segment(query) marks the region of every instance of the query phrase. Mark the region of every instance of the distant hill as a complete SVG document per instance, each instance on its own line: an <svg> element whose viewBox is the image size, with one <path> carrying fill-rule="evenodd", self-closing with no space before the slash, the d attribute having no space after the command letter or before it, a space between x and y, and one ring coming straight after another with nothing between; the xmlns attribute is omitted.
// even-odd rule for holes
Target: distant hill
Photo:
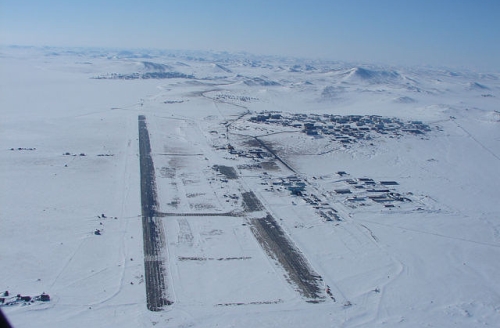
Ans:
<svg viewBox="0 0 500 328"><path fill-rule="evenodd" d="M348 70L347 72L343 73L344 79L347 82L363 82L375 84L400 82L405 79L398 72L389 70L373 70L359 67L355 67Z"/></svg>
<svg viewBox="0 0 500 328"><path fill-rule="evenodd" d="M490 90L490 88L484 85L477 82L471 82L470 84L469 82L467 89L470 90L480 90L478 91Z"/></svg>

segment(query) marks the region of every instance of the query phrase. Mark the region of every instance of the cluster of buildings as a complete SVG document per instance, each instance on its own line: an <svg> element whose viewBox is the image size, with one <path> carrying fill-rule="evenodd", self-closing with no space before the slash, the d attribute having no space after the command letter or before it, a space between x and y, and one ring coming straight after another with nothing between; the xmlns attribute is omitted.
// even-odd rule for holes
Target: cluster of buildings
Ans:
<svg viewBox="0 0 500 328"><path fill-rule="evenodd" d="M290 191L292 195L302 196L302 194L305 190L306 184L302 179L294 175L291 176L283 178L278 178L272 181L271 183L271 187L272 189L276 187L282 187Z"/></svg>
<svg viewBox="0 0 500 328"><path fill-rule="evenodd" d="M397 118L390 118L377 115L349 115L345 116L326 114L321 115L315 114L286 114L271 112L264 112L252 117L249 120L257 123L276 124L298 128L308 135L315 136L328 136L342 143L353 143L359 140L370 140L374 133L385 135L402 135L403 133L420 134L424 134L431 130L430 126L420 121L409 121L405 122Z"/></svg>
<svg viewBox="0 0 500 328"><path fill-rule="evenodd" d="M111 73L104 75L100 75L92 78L95 79L113 79L126 80L147 79L171 79L175 78L190 79L196 78L192 75L188 75L183 73L177 72L150 72L142 73L134 72L136 73L125 74L115 73Z"/></svg>
<svg viewBox="0 0 500 328"><path fill-rule="evenodd" d="M313 207L320 216L326 221L341 221L341 219L337 212L334 208L330 206L328 202L321 200L317 195L313 194L308 194L305 192L307 184L299 177L294 175L286 177L274 179L270 183L271 187L265 190L272 191L282 188L288 190L292 195L300 197L309 205Z"/></svg>
<svg viewBox="0 0 500 328"><path fill-rule="evenodd" d="M229 101L233 101L248 102L260 100L258 98L247 96L237 95L229 94L225 93L227 94L219 94L215 95L214 100L219 101L224 101L222 102Z"/></svg>
<svg viewBox="0 0 500 328"><path fill-rule="evenodd" d="M20 294L15 295L10 295L9 291L6 291L1 294L0 301L0 306L12 306L20 304L24 305L28 305L37 302L49 302L50 300L50 296L44 292L40 295L34 296L35 297L28 296L24 296Z"/></svg>
<svg viewBox="0 0 500 328"><path fill-rule="evenodd" d="M262 159L275 157L273 155L266 150L256 147L253 148L236 150L231 144L229 144L226 146L229 153L236 156L240 157L256 159Z"/></svg>
<svg viewBox="0 0 500 328"><path fill-rule="evenodd" d="M400 184L395 181L376 181L370 178L347 178L341 182L340 188L334 189L334 195L347 197L346 200L352 206L363 204L367 201L372 201L384 205L384 207L395 207L395 202L411 202L410 198L406 197L395 191L394 187ZM349 175L344 171L340 171L336 173L342 177L348 177Z"/></svg>

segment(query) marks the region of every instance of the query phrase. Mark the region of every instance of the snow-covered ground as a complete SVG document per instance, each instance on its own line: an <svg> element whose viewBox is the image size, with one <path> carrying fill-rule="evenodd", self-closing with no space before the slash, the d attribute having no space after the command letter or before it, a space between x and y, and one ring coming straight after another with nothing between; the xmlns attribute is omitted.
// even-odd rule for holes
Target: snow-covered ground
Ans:
<svg viewBox="0 0 500 328"><path fill-rule="evenodd" d="M386 326L391 327L496 326L500 324L500 285L498 281L500 246L500 74L441 69L365 66L334 62L309 62L274 57L188 52L132 52L92 49L2 48L0 52L0 183L0 292L10 291L1 308L15 327L42 325L57 327L163 326L182 327L322 327ZM174 303L155 313L148 310L145 284L138 132L138 115L144 115L149 130L159 206L165 237L163 258L168 299ZM314 273L321 277L318 298L308 298L294 280L294 272L259 237L256 221L271 215ZM51 296L50 302L16 302L16 294L35 296L44 292ZM261 205L250 210L243 196L253 192ZM296 186L302 195L292 195L288 187Z"/></svg>

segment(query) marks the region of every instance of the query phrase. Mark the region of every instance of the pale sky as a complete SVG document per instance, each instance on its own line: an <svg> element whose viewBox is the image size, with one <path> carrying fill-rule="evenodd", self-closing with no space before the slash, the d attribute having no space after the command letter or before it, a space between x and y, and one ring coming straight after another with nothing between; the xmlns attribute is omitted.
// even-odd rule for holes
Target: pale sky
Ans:
<svg viewBox="0 0 500 328"><path fill-rule="evenodd" d="M0 0L0 44L63 46L81 46L230 51L246 51L251 53L378 63L459 67L496 71L500 71L500 0L274 0L176 0L91 0L79 1L57 0Z"/></svg>

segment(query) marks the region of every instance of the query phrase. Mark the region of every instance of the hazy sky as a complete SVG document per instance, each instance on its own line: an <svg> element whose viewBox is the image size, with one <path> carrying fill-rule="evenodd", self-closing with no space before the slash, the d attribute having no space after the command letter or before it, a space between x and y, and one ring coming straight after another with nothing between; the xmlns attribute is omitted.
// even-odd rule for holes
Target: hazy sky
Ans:
<svg viewBox="0 0 500 328"><path fill-rule="evenodd" d="M500 70L500 0L290 0L286 1L276 0L140 0L0 0L0 44L67 46L101 46L133 48L186 49L244 51L259 54L284 55L352 61L377 62L395 64L463 66L496 71Z"/></svg>

